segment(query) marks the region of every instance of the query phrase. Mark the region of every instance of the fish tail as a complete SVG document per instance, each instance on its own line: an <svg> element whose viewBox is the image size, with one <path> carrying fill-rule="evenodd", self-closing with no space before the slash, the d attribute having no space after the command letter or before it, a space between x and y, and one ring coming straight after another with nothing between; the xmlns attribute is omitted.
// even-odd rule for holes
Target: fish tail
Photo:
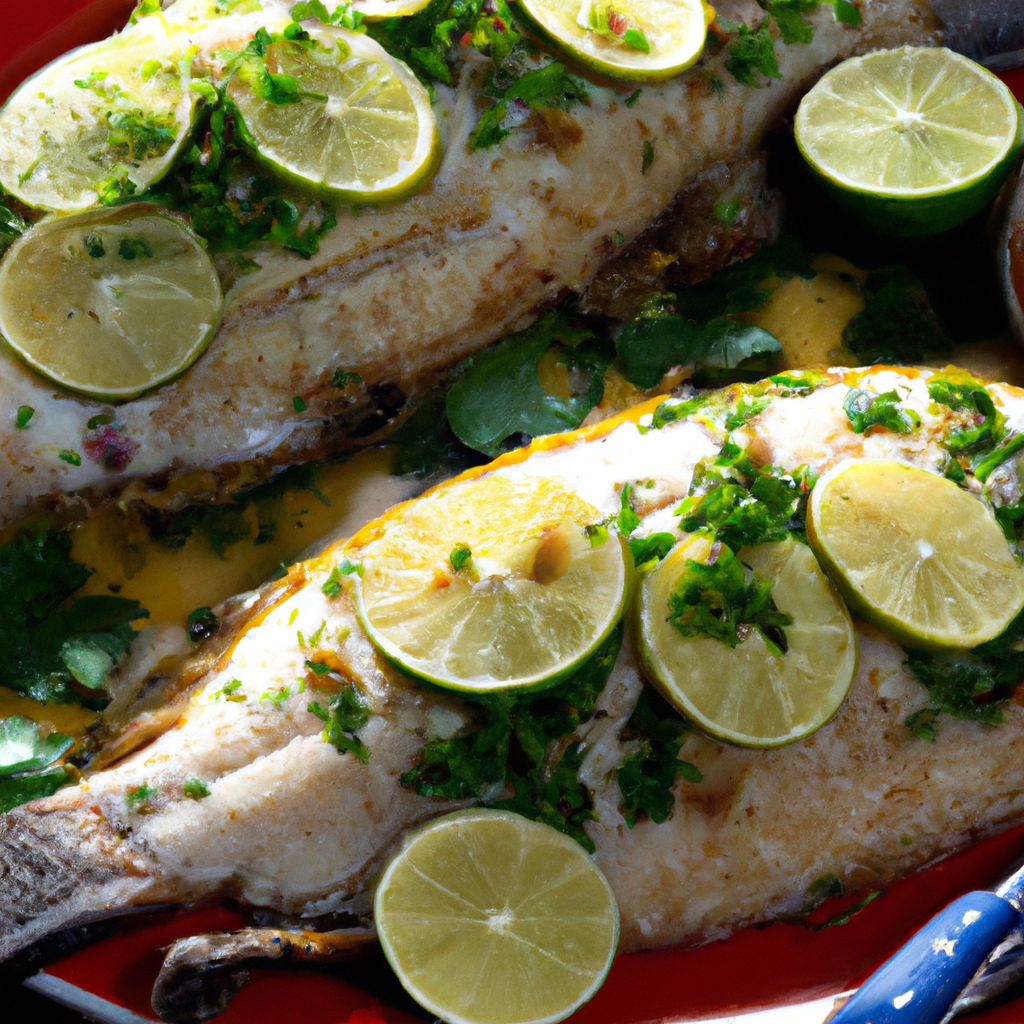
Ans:
<svg viewBox="0 0 1024 1024"><path fill-rule="evenodd" d="M36 801L0 816L0 962L54 932L125 911L136 905L159 902L159 883L153 863L131 843L130 836L113 827L96 807L60 797Z"/></svg>

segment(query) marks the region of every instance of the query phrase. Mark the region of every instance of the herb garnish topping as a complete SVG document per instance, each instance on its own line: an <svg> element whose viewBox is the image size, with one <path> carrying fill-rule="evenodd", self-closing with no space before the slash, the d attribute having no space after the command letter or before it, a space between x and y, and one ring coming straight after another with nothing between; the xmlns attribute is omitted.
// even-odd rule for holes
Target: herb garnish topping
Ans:
<svg viewBox="0 0 1024 1024"><path fill-rule="evenodd" d="M358 689L351 682L342 685L330 700L328 710L315 701L309 703L307 710L326 724L322 734L324 741L334 745L340 753L351 753L364 763L370 759L370 751L362 741L353 734L368 723L370 716L369 705Z"/></svg>
<svg viewBox="0 0 1024 1024"><path fill-rule="evenodd" d="M867 389L851 388L842 405L854 432L860 434L875 426L879 426L897 433L911 433L920 426L920 418L915 411L903 407L896 389L880 394Z"/></svg>

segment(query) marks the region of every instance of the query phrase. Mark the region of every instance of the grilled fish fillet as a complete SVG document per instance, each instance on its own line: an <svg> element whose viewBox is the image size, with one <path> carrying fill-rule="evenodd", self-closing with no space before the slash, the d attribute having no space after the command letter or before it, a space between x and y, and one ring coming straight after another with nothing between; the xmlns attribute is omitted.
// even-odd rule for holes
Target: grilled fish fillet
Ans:
<svg viewBox="0 0 1024 1024"><path fill-rule="evenodd" d="M750 154L767 126L788 110L823 71L850 54L885 45L935 43L940 27L924 0L863 0L863 24L854 30L836 22L829 4L812 15L816 35L809 45L776 45L783 78L759 89L738 85L723 65L727 48L671 82L646 86L632 107L623 102L634 88L590 85L588 105L538 113L494 150L471 151L465 143L484 106L485 61L465 57L457 88L435 87L435 106L445 152L437 177L421 193L392 206L339 210L338 223L309 262L279 249L253 252L262 269L241 278L231 292L220 331L201 359L176 382L115 409L60 393L6 351L0 352L0 423L13 425L21 405L36 410L28 430L3 429L0 444L0 526L71 493L93 500L121 492L130 481L156 478L165 489L168 473L219 469L256 458L267 472L273 465L313 458L345 443L346 431L379 404L391 409L424 393L448 367L509 331L521 328L566 290L581 291L617 248L616 231L628 242L656 220L676 195L710 165ZM127 442L113 469L101 443L97 462L88 456L89 419L110 412ZM722 0L720 14L753 25L765 16L755 0ZM328 387L335 368L359 373L366 384L360 394ZM78 467L60 459L58 453L69 448L86 455ZM288 0L264 0L266 15L289 8ZM654 146L654 161L643 174L645 143ZM293 397L302 396L307 410L296 414ZM247 15L250 34L263 15ZM225 45L220 29L211 48Z"/></svg>
<svg viewBox="0 0 1024 1024"><path fill-rule="evenodd" d="M388 851L407 828L455 805L416 795L398 782L428 738L454 735L464 725L464 706L414 685L374 651L344 594L331 601L321 587L346 550L339 543L240 607L232 642L193 684L178 720L151 744L52 797L20 807L0 818L0 958L73 923L145 906L232 897L274 912L311 918L340 911L369 912L368 888ZM907 672L901 647L869 626L858 624L859 665L849 698L833 720L809 738L779 750L739 750L691 732L679 753L703 772L702 783L676 782L674 814L665 822L625 825L615 771L636 745L621 735L643 687L629 632L595 714L578 732L585 751L579 777L592 791L598 820L586 824L621 909L622 949L642 949L721 938L737 927L800 911L812 882L832 872L851 890L889 881L1024 817L1024 703L1018 695L998 727L946 718L934 744L914 738L902 724L908 714L928 704L927 691ZM822 471L848 457L896 458L939 473L948 456L940 441L951 425L948 410L928 400L928 371L874 369L834 372L828 384L805 396L781 393L749 425L744 441L753 458L791 469L807 462ZM555 478L606 514L617 511L622 483L651 479L641 533L676 529L672 508L688 488L695 462L718 452L725 438L718 427L689 418L642 434L639 409L589 429L540 441L479 471L518 480ZM332 677L311 675L306 659L323 661L367 695L373 715L358 734L371 753L367 764L323 740L320 720L306 709L311 693L294 692L279 704L261 697L304 679L322 686ZM922 420L914 434L854 433L841 405L851 386L900 391ZM1024 429L1024 390L996 384L990 389L1014 433ZM184 796L183 783L194 776L206 782L210 796L197 801ZM143 785L152 795L144 803L128 800ZM324 623L313 649L297 633L309 637ZM222 690L232 680L242 681L228 700ZM719 396L735 405L742 387Z"/></svg>

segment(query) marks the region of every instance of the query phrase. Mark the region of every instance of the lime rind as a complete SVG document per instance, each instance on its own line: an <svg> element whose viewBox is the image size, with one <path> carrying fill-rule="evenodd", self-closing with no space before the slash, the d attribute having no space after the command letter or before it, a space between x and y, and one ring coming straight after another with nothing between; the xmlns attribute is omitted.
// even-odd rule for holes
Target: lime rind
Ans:
<svg viewBox="0 0 1024 1024"><path fill-rule="evenodd" d="M315 95L282 105L265 102L236 73L226 92L236 114L240 136L256 157L282 176L302 186L351 202L383 203L398 200L418 191L435 173L441 157L440 136L427 91L412 72L368 36L335 28L313 27L308 30L318 45L312 49L293 42L277 42L268 56L277 71L294 77L303 90Z"/></svg>
<svg viewBox="0 0 1024 1024"><path fill-rule="evenodd" d="M350 576L357 616L374 645L402 671L442 688L473 694L513 690L524 691L547 689L566 679L601 646L622 619L630 592L630 556L625 540L613 534L600 548L592 548L586 539L585 564L574 563L566 574L561 593L551 597L551 585L540 584L518 573L497 572L480 584L454 584L465 588L463 593L424 614L416 594L389 603L386 616L368 612L363 579ZM509 669L498 676L472 671L478 655L472 642L473 636L494 649L486 652L488 663ZM543 603L545 624L558 623L558 650L549 639L538 640L542 624L536 607L532 616L523 611L532 604ZM416 637L429 633L436 641L428 656L410 651ZM458 645L464 636L471 639L453 654L440 650L450 644ZM600 609L598 617L587 616L581 602ZM374 571L372 558L363 563L364 575ZM523 659L531 660L532 671L522 672ZM601 562L596 572L591 562Z"/></svg>
<svg viewBox="0 0 1024 1024"><path fill-rule="evenodd" d="M779 610L793 616L793 623L785 628L790 648L783 656L771 651L758 631L753 631L734 648L710 636L683 637L667 619L668 599L685 559L706 557L699 541L684 541L643 580L638 610L641 658L648 676L667 699L700 730L727 743L754 748L771 748L793 743L814 733L834 717L846 698L856 672L857 646L850 614L807 547L791 539L740 551L742 561L771 582Z"/></svg>
<svg viewBox="0 0 1024 1024"><path fill-rule="evenodd" d="M518 8L529 26L540 36L578 63L607 76L628 81L665 81L692 67L700 57L706 41L709 6L700 0L585 0L582 4L568 0L520 0ZM609 17L620 19L613 32L609 27Z"/></svg>
<svg viewBox="0 0 1024 1024"><path fill-rule="evenodd" d="M885 232L917 237L946 230L976 213L992 201L1012 169L1024 139L1024 123L1020 107L1005 84L984 68L947 49L904 47L851 58L827 73L802 101L794 123L798 148L831 194Z"/></svg>
<svg viewBox="0 0 1024 1024"><path fill-rule="evenodd" d="M405 17L418 13L430 4L431 0L352 0L353 9L358 13L362 14L366 21L375 21L395 17Z"/></svg>
<svg viewBox="0 0 1024 1024"><path fill-rule="evenodd" d="M939 650L968 650L1001 634L1024 606L1024 572L1012 556L1000 526L981 500L934 473L899 462L857 459L841 462L816 482L808 504L808 537L818 559L852 611L908 646Z"/></svg>
<svg viewBox="0 0 1024 1024"><path fill-rule="evenodd" d="M204 351L215 334L223 311L223 298L214 266L201 240L175 215L153 204L138 203L41 221L15 241L0 264L0 333L10 349L37 372L67 390L101 401L124 402L179 377Z"/></svg>
<svg viewBox="0 0 1024 1024"><path fill-rule="evenodd" d="M192 132L202 97L189 88L192 51L183 43L173 44L162 30L138 26L108 40L82 48L58 59L23 83L0 110L0 185L27 205L59 213L73 213L97 205L105 189L117 178L126 179L138 195L166 174Z"/></svg>
<svg viewBox="0 0 1024 1024"><path fill-rule="evenodd" d="M410 833L382 871L374 896L374 917L383 951L403 986L418 1003L450 1024L557 1024L596 995L610 970L619 944L620 921L614 894L604 874L576 841L549 826L506 811L473 808L436 818ZM501 940L522 930L525 936L509 945ZM516 920L525 909L531 920Z"/></svg>

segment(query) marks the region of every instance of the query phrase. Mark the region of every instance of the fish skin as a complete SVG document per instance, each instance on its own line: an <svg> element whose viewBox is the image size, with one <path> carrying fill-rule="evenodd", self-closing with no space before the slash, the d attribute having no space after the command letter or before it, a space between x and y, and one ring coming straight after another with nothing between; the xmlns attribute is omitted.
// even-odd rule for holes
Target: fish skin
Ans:
<svg viewBox="0 0 1024 1024"><path fill-rule="evenodd" d="M120 493L133 481L166 489L168 474L221 469L258 458L265 474L276 464L306 460L351 443L347 435L377 406L419 397L459 360L529 321L567 290L580 292L617 248L611 240L617 230L627 243L643 231L706 166L749 154L765 131L822 72L846 55L884 45L935 42L939 26L923 0L864 0L860 29L837 24L828 4L812 15L816 34L812 44L776 46L783 78L759 89L738 85L723 67L725 52L707 58L701 66L667 83L646 86L632 109L622 103L634 87L592 87L590 105L538 114L495 149L471 152L465 144L483 106L480 85L487 64L468 56L457 89L435 86L435 107L446 150L436 178L416 196L390 206L339 211L338 223L309 262L279 249L253 251L263 269L240 278L229 294L222 326L204 355L175 382L117 408L56 391L6 350L0 352L0 423L9 424L0 437L0 526L44 507L102 500ZM105 412L139 448L127 467L114 470L86 457L75 467L57 456L68 448L86 454L87 421ZM752 24L765 16L754 0L722 0L720 13ZM361 374L365 386L340 392L328 385L336 367ZM12 429L20 406L36 410L28 429ZM655 145L655 160L642 175L644 143ZM710 77L724 83L722 99L714 98ZM285 0L267 0L267 11L287 9ZM295 396L303 397L307 411L295 412Z"/></svg>
<svg viewBox="0 0 1024 1024"><path fill-rule="evenodd" d="M342 911L366 917L372 879L396 841L414 824L464 804L419 797L398 783L428 736L451 736L467 719L464 705L416 686L379 656L359 626L346 593L331 601L321 590L331 568L355 548L339 544L294 570L252 617L239 623L233 643L193 686L182 715L153 742L80 783L0 817L0 959L72 923L156 904L193 903L228 897L277 913L312 918ZM662 825L643 820L630 830L623 819L615 771L635 746L620 737L643 686L629 631L596 713L578 732L586 748L579 777L592 791L598 819L585 825L620 906L623 951L698 943L801 910L814 880L833 872L849 891L879 886L1024 817L1024 703L1021 693L1005 707L1006 723L995 727L945 717L935 743L914 739L902 724L907 715L929 704L927 691L905 670L902 648L872 627L857 622L858 668L849 698L831 722L804 740L776 750L740 750L691 732L678 755L702 770L702 783L676 782L674 814ZM805 462L822 471L849 457L896 458L939 473L948 456L937 440L950 423L926 392L930 370L833 370L833 384L806 396L779 397L747 427L743 441L758 458L792 469ZM674 528L672 509L686 492L695 462L718 452L723 437L701 422L682 421L641 435L633 422L612 422L556 440L541 439L521 463L505 456L487 470L514 479L557 478L604 513L617 511L622 480L653 480L641 534ZM372 717L358 735L372 753L367 764L325 742L308 704L329 678L307 670L306 660L323 660L367 697ZM850 387L899 388L923 422L912 434L854 434L841 405ZM990 386L1011 431L1024 429L1024 389ZM198 801L185 797L181 786L194 775L206 782L211 795ZM262 695L298 678L306 685L276 705ZM216 692L235 677L243 681L244 702L218 698ZM150 803L131 808L127 797L143 784L158 788ZM315 649L300 644L297 629L308 637L325 622Z"/></svg>

